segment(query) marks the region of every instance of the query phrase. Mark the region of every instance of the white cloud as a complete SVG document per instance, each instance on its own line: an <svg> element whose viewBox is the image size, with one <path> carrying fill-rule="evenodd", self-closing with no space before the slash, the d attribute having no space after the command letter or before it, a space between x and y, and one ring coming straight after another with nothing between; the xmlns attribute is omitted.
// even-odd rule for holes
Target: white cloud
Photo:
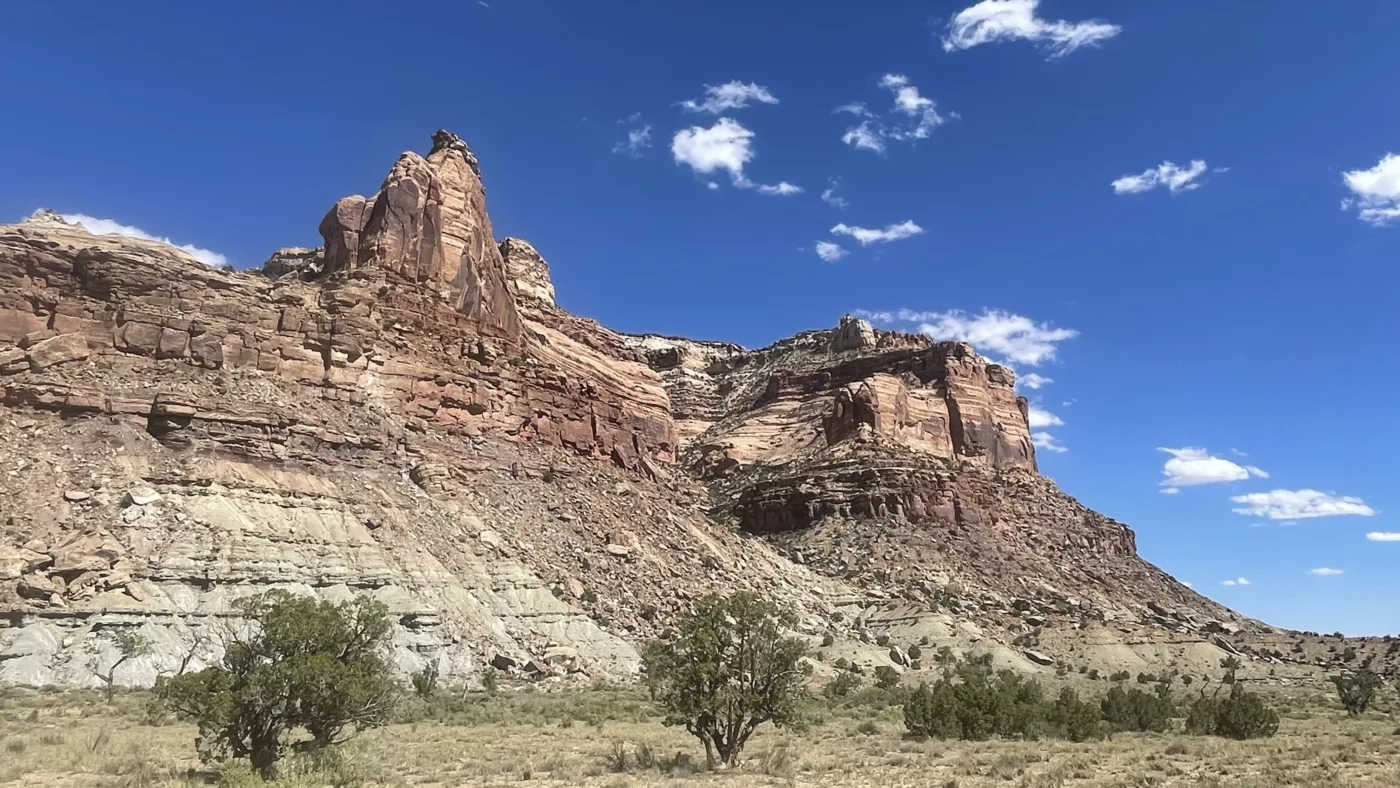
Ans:
<svg viewBox="0 0 1400 788"><path fill-rule="evenodd" d="M743 169L755 156L752 146L754 133L730 118L721 118L710 128L695 126L677 131L672 140L672 153L676 163L689 165L696 173L711 174L721 170L728 172L737 186L744 181Z"/></svg>
<svg viewBox="0 0 1400 788"><path fill-rule="evenodd" d="M1400 532L1371 532L1366 535L1367 540L1378 542L1400 542Z"/></svg>
<svg viewBox="0 0 1400 788"><path fill-rule="evenodd" d="M882 229L873 229L856 226L851 226L841 223L831 228L830 233L838 235L846 235L852 237L863 246L875 243L886 243L906 239L925 232L922 228L909 219L901 223L888 225Z"/></svg>
<svg viewBox="0 0 1400 788"><path fill-rule="evenodd" d="M645 126L629 130L626 141L615 144L612 150L613 153L625 153L635 158L641 157L642 151L652 146L651 132L652 128L649 124Z"/></svg>
<svg viewBox="0 0 1400 788"><path fill-rule="evenodd" d="M84 214L62 214L61 218L67 223L81 226L93 235L115 235L164 243L184 251L200 262L212 267L220 267L228 264L227 256L197 246L176 244L167 237L153 235L137 227L121 224L109 219L92 217Z"/></svg>
<svg viewBox="0 0 1400 788"><path fill-rule="evenodd" d="M706 85L704 100L687 99L679 103L687 111L717 114L729 110L745 108L752 101L767 104L778 104L778 99L771 94L767 88L753 83L744 83L736 80L716 86Z"/></svg>
<svg viewBox="0 0 1400 788"><path fill-rule="evenodd" d="M1028 417L1029 427L1033 429L1057 426L1063 426L1064 422L1061 418L1050 412L1039 407L1038 405L1033 404L1029 406Z"/></svg>
<svg viewBox="0 0 1400 788"><path fill-rule="evenodd" d="M1189 581L1181 581L1184 586L1188 588L1194 588L1193 583Z"/></svg>
<svg viewBox="0 0 1400 788"><path fill-rule="evenodd" d="M1174 495L1180 492L1179 488L1171 487L1162 488L1159 492L1162 494Z"/></svg>
<svg viewBox="0 0 1400 788"><path fill-rule="evenodd" d="M1055 438L1048 432L1032 432L1032 443L1037 449L1057 453L1063 453L1068 451L1067 448L1057 443Z"/></svg>
<svg viewBox="0 0 1400 788"><path fill-rule="evenodd" d="M1243 577L1238 577L1240 578L1222 581L1222 585L1229 586L1246 586L1251 585L1250 581Z"/></svg>
<svg viewBox="0 0 1400 788"><path fill-rule="evenodd" d="M864 119L859 124L847 128L841 139L845 144L882 154L886 151L886 140L915 141L929 137L933 129L948 122L950 116L945 117L938 112L936 102L920 93L919 89L904 74L886 73L877 84L893 94L893 112L898 118L881 120L862 102L854 102L837 107L835 113L849 113Z"/></svg>
<svg viewBox="0 0 1400 788"><path fill-rule="evenodd" d="M821 193L820 198L823 202L836 208L843 210L849 207L849 202L835 194L839 186L839 181L833 178L830 182L830 186Z"/></svg>
<svg viewBox="0 0 1400 788"><path fill-rule="evenodd" d="M1381 225L1400 217L1400 155L1388 153L1373 168L1343 172L1344 185L1356 196L1342 201L1343 209L1357 208L1359 219L1372 224Z"/></svg>
<svg viewBox="0 0 1400 788"><path fill-rule="evenodd" d="M1038 390L1045 386L1054 382L1052 378L1046 377L1033 372L1018 378L1018 384L1033 390Z"/></svg>
<svg viewBox="0 0 1400 788"><path fill-rule="evenodd" d="M1084 46L1092 46L1119 34L1122 27L1098 20L1071 22L1063 20L1048 21L1036 16L1039 0L984 0L953 15L942 47L949 52L968 49L982 44L1021 40L1040 42L1048 48L1052 58L1066 55Z"/></svg>
<svg viewBox="0 0 1400 788"><path fill-rule="evenodd" d="M848 251L838 244L827 241L817 241L815 245L815 250L818 256L824 261L830 263L835 262L848 254Z"/></svg>
<svg viewBox="0 0 1400 788"><path fill-rule="evenodd" d="M883 154L886 148L882 133L874 127L870 121L864 121L856 126L848 128L841 138L842 142L858 149L864 149Z"/></svg>
<svg viewBox="0 0 1400 788"><path fill-rule="evenodd" d="M1272 520L1291 520L1335 516L1373 516L1376 512L1358 497L1340 496L1309 489L1299 490L1280 490L1268 492L1253 493L1231 497L1231 501L1242 506L1232 510L1239 514L1267 517Z"/></svg>
<svg viewBox="0 0 1400 788"><path fill-rule="evenodd" d="M1203 185L1195 180L1207 171L1207 164L1201 160L1192 160L1189 167L1184 169L1170 161L1166 161L1137 175L1125 175L1113 181L1111 185L1115 193L1120 195L1145 193L1162 186L1167 187L1172 194L1193 190Z"/></svg>
<svg viewBox="0 0 1400 788"><path fill-rule="evenodd" d="M706 188L710 190L719 190L720 188L719 184L713 181L711 181L706 183Z"/></svg>
<svg viewBox="0 0 1400 788"><path fill-rule="evenodd" d="M1312 575L1325 577L1336 576L1344 574L1344 570L1327 567L1321 567L1308 570L1308 574Z"/></svg>
<svg viewBox="0 0 1400 788"><path fill-rule="evenodd" d="M758 193L765 195L790 196L803 193L804 190L800 187L785 181L781 181L775 185L761 185L757 186Z"/></svg>
<svg viewBox="0 0 1400 788"><path fill-rule="evenodd" d="M1164 487L1175 488L1207 484L1241 481L1251 478L1268 478L1268 473L1254 466L1242 466L1223 458L1212 456L1205 449L1188 447L1175 449L1160 446L1159 450L1171 455L1164 465L1162 474L1166 477L1159 484Z"/></svg>
<svg viewBox="0 0 1400 788"><path fill-rule="evenodd" d="M968 342L983 351L996 354L1014 363L1022 363L1034 366L1055 357L1057 343L1079 336L1077 330L1051 328L1048 324L1035 322L1026 317L998 310L987 310L975 317L958 310L943 312L923 312L901 309L882 322L902 322L918 324L919 331L939 340L956 340ZM866 314L872 321L877 318Z"/></svg>

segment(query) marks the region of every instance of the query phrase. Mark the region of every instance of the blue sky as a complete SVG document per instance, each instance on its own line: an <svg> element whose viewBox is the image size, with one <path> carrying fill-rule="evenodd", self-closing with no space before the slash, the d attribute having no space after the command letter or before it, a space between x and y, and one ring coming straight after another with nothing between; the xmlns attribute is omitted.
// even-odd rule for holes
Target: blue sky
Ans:
<svg viewBox="0 0 1400 788"><path fill-rule="evenodd" d="M1358 0L1324 13L1313 3L1069 0L810 2L588 3L561 0L468 1L390 10L381 3L8 3L1 26L0 218L15 220L41 207L108 219L255 266L280 245L317 245L316 223L337 196L372 192L400 150L426 150L433 129L457 130L481 157L496 234L528 238L551 263L562 306L623 331L650 331L759 345L862 309L901 327L974 338L986 353L1054 382L1026 391L1059 452L1041 450L1042 469L1082 502L1134 526L1143 555L1223 603L1282 626L1360 634L1400 631L1400 544L1366 537L1400 531L1396 475L1400 425L1387 397L1400 379L1396 307L1400 188L1399 61L1393 55L1400 3ZM817 242L841 246L839 259L821 260Z"/></svg>

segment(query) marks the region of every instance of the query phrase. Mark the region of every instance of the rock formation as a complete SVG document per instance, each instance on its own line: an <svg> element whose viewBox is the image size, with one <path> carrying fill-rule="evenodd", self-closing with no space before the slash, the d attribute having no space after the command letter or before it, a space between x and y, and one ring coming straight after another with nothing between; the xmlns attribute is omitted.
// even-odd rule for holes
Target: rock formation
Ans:
<svg viewBox="0 0 1400 788"><path fill-rule="evenodd" d="M368 593L386 602L396 620L395 660L406 671L436 660L450 680L496 663L521 676L633 674L638 646L705 592L755 588L798 609L804 635L833 638L851 659L880 662L890 650L870 645L883 635L992 651L1003 664L1193 664L1233 650L1284 660L1278 633L1201 597L1138 557L1131 529L1082 507L1037 473L1024 400L1015 397L1013 372L982 359L967 345L877 330L855 318L753 351L729 344L619 334L557 308L547 262L527 241L493 238L478 161L455 134L437 132L430 154L403 153L373 196L340 198L321 221L322 249L280 249L258 273L212 270L165 243L91 234L48 213L0 230L0 684L95 684L94 663L110 659L115 628L138 627L157 645L153 654L123 663L117 683L144 685L191 654L195 666L217 657L218 632L234 598L277 586L339 599Z"/></svg>

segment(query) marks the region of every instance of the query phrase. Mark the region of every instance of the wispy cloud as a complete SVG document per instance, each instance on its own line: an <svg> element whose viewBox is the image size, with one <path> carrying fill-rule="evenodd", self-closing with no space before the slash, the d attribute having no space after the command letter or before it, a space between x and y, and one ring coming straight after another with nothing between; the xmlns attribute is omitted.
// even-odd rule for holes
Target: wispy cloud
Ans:
<svg viewBox="0 0 1400 788"><path fill-rule="evenodd" d="M849 252L838 244L827 241L817 241L815 245L816 254L824 261L830 263L836 262L847 255Z"/></svg>
<svg viewBox="0 0 1400 788"><path fill-rule="evenodd" d="M1172 456L1165 463L1162 472L1165 478L1158 483L1163 487L1172 488L1239 481L1255 478L1268 478L1269 474L1258 467L1240 465L1223 458L1210 455L1206 449L1189 447L1179 448L1162 447L1158 449Z"/></svg>
<svg viewBox="0 0 1400 788"><path fill-rule="evenodd" d="M678 103L687 111L717 114L730 110L746 108L751 101L766 104L778 104L778 100L767 88L753 83L744 83L736 80L719 85L706 85L704 97L698 100L691 98Z"/></svg>
<svg viewBox="0 0 1400 788"><path fill-rule="evenodd" d="M1069 450L1065 447L1058 443L1051 433L1041 431L1039 432L1033 432L1031 436L1033 445L1038 449L1044 451L1049 451L1055 453L1063 453Z"/></svg>
<svg viewBox="0 0 1400 788"><path fill-rule="evenodd" d="M96 235L115 235L162 243L172 246L185 252L198 261L212 267L219 267L229 264L225 255L197 246L186 244L176 244L167 237L154 235L134 226L122 224L110 219L93 217L83 214L61 214L63 221L69 224L80 225L90 233Z"/></svg>
<svg viewBox="0 0 1400 788"><path fill-rule="evenodd" d="M849 207L849 202L836 194L840 181L834 178L830 182L829 187L821 193L820 198L823 202L838 209L843 210Z"/></svg>
<svg viewBox="0 0 1400 788"><path fill-rule="evenodd" d="M1034 390L1038 390L1054 382L1052 378L1040 375L1037 373L1031 372L1019 377L1017 381L1018 385Z"/></svg>
<svg viewBox="0 0 1400 788"><path fill-rule="evenodd" d="M1235 579L1229 579L1222 581L1222 585L1227 586L1248 586L1252 583L1247 579L1243 577L1240 577Z"/></svg>
<svg viewBox="0 0 1400 788"><path fill-rule="evenodd" d="M1308 574L1315 576L1327 577L1343 575L1345 570L1327 567L1320 567L1308 570Z"/></svg>
<svg viewBox="0 0 1400 788"><path fill-rule="evenodd" d="M1377 513L1359 497L1342 496L1310 489L1296 490L1281 490L1253 493L1231 497L1231 501L1241 506L1233 509L1237 514L1266 517L1272 520L1293 520L1337 516L1372 516Z"/></svg>
<svg viewBox="0 0 1400 788"><path fill-rule="evenodd" d="M837 107L834 112L851 114L861 119L859 123L847 128L841 138L844 143L853 147L882 154L886 151L887 141L911 142L928 138L934 129L957 116L940 114L935 101L923 95L907 76L897 73L887 73L877 82L878 86L891 92L893 99L892 109L885 115L875 115L864 102L854 102Z"/></svg>
<svg viewBox="0 0 1400 788"><path fill-rule="evenodd" d="M612 149L613 153L630 155L634 158L639 158L645 149L649 148L652 144L651 125L641 123L641 116L636 114L621 122L637 124L628 131L626 140L616 143Z"/></svg>
<svg viewBox="0 0 1400 788"><path fill-rule="evenodd" d="M881 229L874 229L847 225L843 223L838 224L831 228L830 233L838 235L846 235L852 237L863 246L878 243L887 243L907 239L924 232L922 228L910 220L895 224L891 224Z"/></svg>
<svg viewBox="0 0 1400 788"><path fill-rule="evenodd" d="M1356 208L1360 220L1380 226L1400 217L1400 155L1388 153L1372 168L1348 171L1343 174L1344 184L1354 195L1342 201L1342 209Z"/></svg>
<svg viewBox="0 0 1400 788"><path fill-rule="evenodd" d="M1378 542L1400 542L1400 532L1382 532L1378 531L1369 533L1365 536L1368 540Z"/></svg>
<svg viewBox="0 0 1400 788"><path fill-rule="evenodd" d="M1183 168L1169 161L1135 175L1124 175L1112 182L1111 186L1116 194L1125 195L1145 193L1164 186L1173 194L1193 190L1202 185L1197 179L1207 171L1207 164L1201 160L1192 160L1187 168Z"/></svg>
<svg viewBox="0 0 1400 788"><path fill-rule="evenodd" d="M788 196L795 195L803 193L804 189L800 187L785 181L781 181L777 184L773 185L758 185L756 189L758 193L765 195Z"/></svg>
<svg viewBox="0 0 1400 788"><path fill-rule="evenodd" d="M1063 20L1048 21L1037 16L1038 0L984 0L953 15L942 47L949 52L969 49L983 44L1022 40L1037 42L1048 48L1050 58L1064 56L1082 47L1095 45L1121 33L1121 26L1098 20L1071 22Z"/></svg>

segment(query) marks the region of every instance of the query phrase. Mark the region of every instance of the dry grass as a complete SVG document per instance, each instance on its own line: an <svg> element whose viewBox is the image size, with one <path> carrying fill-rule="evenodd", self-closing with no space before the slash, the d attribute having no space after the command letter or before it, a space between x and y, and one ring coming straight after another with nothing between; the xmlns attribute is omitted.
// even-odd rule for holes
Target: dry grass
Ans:
<svg viewBox="0 0 1400 788"><path fill-rule="evenodd" d="M920 742L903 739L898 708L853 707L829 710L810 729L796 734L765 729L750 745L740 770L710 774L696 767L702 759L693 740L648 718L640 697L627 692L595 691L569 694L511 693L416 712L424 720L396 725L358 737L335 765L288 763L288 785L490 786L510 784L612 788L651 786L911 786L1016 788L1202 786L1272 787L1277 786L1400 786L1400 743L1395 720L1383 713L1352 721L1333 708L1294 706L1275 739L1247 742L1168 735L1123 735L1101 743L1035 742ZM10 693L0 698L0 786L192 786L220 782L232 788L257 784L244 773L205 774L193 757L191 727L150 717L144 695L121 695L109 706L96 694Z"/></svg>

